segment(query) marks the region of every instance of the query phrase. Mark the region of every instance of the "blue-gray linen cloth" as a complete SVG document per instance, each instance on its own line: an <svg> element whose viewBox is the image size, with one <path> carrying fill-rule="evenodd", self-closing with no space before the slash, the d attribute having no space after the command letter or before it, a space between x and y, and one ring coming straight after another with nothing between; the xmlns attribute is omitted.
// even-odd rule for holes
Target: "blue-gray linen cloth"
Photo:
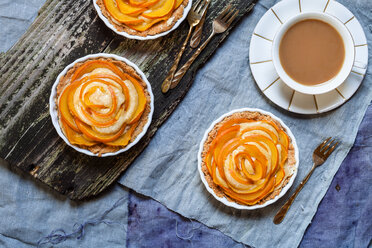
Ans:
<svg viewBox="0 0 372 248"><path fill-rule="evenodd" d="M142 194L149 196L182 215L200 221L208 226L216 228L238 241L257 247L274 247L278 244L282 247L294 247L299 244L306 229L313 217L336 172L352 146L354 142L359 125L372 98L372 79L370 75L372 64L369 64L368 75L354 97L340 108L325 114L310 116L295 115L274 106L258 89L249 70L249 44L253 30L259 19L276 1L265 0L259 2L249 17L245 18L214 56L198 73L193 85L184 100L155 136L148 147L120 179L120 183ZM312 166L312 151L326 137L331 136L336 137L343 142L324 165L318 168L296 199L282 224L274 225L272 220L276 212L288 197L289 193L276 203L260 210L250 211L240 211L226 206L214 199L205 188L200 179L197 167L197 153L202 136L212 121L228 111L244 107L260 108L271 112L282 119L293 132L300 151L300 162L297 178L290 192L293 192ZM349 4L350 8L362 24L370 42L372 35L368 26L372 20L371 10L372 5L371 1L339 1L345 4Z"/></svg>

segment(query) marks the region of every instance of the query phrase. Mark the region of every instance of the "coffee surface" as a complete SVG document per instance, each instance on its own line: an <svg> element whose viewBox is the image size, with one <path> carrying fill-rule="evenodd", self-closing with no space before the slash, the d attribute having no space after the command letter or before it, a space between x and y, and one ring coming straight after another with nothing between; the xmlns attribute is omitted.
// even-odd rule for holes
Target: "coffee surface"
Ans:
<svg viewBox="0 0 372 248"><path fill-rule="evenodd" d="M285 71L291 78L299 83L306 85L316 85L328 81L338 74L342 66L345 55L345 50L343 41L339 33L330 25L322 21L313 19L308 19L299 22L290 27L284 35L281 41L279 49L279 55L281 63Z"/></svg>

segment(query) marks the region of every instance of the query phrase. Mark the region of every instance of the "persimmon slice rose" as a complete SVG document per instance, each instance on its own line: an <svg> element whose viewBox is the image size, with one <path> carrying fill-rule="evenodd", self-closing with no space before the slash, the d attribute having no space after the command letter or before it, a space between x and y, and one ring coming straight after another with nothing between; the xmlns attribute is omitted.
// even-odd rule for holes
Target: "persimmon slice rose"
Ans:
<svg viewBox="0 0 372 248"><path fill-rule="evenodd" d="M149 29L156 24L160 22L169 20L172 16L173 12L180 7L184 0L100 0L96 2L107 10L109 15L113 20L114 24L120 23L125 25L131 29L139 32L143 32Z"/></svg>
<svg viewBox="0 0 372 248"><path fill-rule="evenodd" d="M74 70L70 78L69 82L63 89L58 98L58 108L62 130L71 144L80 146L89 147L99 144L116 147L124 147L130 142L132 135L139 123L148 101L146 95L143 85L136 79L114 63L107 60L96 59L87 61Z"/></svg>
<svg viewBox="0 0 372 248"><path fill-rule="evenodd" d="M203 158L203 162L206 168L203 174L207 174L210 180L209 184L217 188L226 196L239 204L250 205L256 204L265 198L282 185L289 173L287 168L288 162L288 154L293 152L290 148L290 139L284 130L278 126L277 122L266 118L250 119L242 115L225 120L219 124L209 133L209 137L204 146Z"/></svg>

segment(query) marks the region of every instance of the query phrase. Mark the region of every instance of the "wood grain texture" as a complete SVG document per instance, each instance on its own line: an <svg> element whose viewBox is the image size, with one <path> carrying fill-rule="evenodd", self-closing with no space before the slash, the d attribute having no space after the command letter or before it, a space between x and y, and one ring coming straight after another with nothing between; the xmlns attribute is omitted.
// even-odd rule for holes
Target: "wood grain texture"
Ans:
<svg viewBox="0 0 372 248"><path fill-rule="evenodd" d="M98 17L90 1L57 1L49 0L42 8L38 17L18 43L6 53L0 55L1 66L0 71L0 157L6 159L10 164L72 199L78 200L95 196L114 182L146 146L159 127L170 115L185 95L192 84L194 75L199 67L203 65L227 36L230 30L215 37L195 62L177 88L165 95L161 93L160 87L187 33L188 25L185 21L178 29L167 36L156 40L140 41L126 39L111 32ZM117 156L104 158L90 157L75 151L64 143L55 130L50 119L48 101L52 85L63 68L78 58L93 53L112 53L125 57L138 65L143 70L152 86L155 99L155 109L152 123L147 133L138 144L127 152ZM212 1L209 9L202 41L210 34L212 21L228 3L228 1ZM252 1L242 0L229 1L240 10L240 15L230 29L247 13ZM191 56L193 49L187 48L181 63L182 64Z"/></svg>

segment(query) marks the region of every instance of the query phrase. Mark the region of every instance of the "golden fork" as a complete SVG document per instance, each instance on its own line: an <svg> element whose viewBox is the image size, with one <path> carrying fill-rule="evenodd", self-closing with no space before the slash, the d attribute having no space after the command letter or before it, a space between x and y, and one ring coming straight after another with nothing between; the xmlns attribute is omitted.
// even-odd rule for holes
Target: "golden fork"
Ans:
<svg viewBox="0 0 372 248"><path fill-rule="evenodd" d="M288 210L292 204L294 200L311 176L313 172L318 166L322 165L334 150L339 143L340 142L335 142L335 139L331 140L331 136L325 140L314 150L313 155L313 165L310 171L297 188L293 195L292 195L276 214L273 221L276 224L280 224L284 218Z"/></svg>
<svg viewBox="0 0 372 248"><path fill-rule="evenodd" d="M207 45L213 37L217 34L222 33L227 30L227 29L231 24L238 14L240 12L237 10L231 9L231 5L228 5L225 9L213 22L213 29L211 34L208 38L196 51L192 56L177 72L174 76L170 87L172 89L176 87L186 73L189 68L194 61Z"/></svg>
<svg viewBox="0 0 372 248"><path fill-rule="evenodd" d="M197 48L200 43L203 29L204 24L206 17L207 11L205 11L198 25L196 26L194 31L191 37L190 42L190 47L193 48ZM207 4L207 10L210 4L211 0L205 0L207 1L206 6Z"/></svg>
<svg viewBox="0 0 372 248"><path fill-rule="evenodd" d="M169 89L175 73L177 69L178 65L186 47L191 35L193 27L197 26L198 25L208 6L207 2L209 1L205 0L198 0L190 11L187 17L190 27L188 33L188 34L177 57L170 70L161 87L163 93L166 93Z"/></svg>

